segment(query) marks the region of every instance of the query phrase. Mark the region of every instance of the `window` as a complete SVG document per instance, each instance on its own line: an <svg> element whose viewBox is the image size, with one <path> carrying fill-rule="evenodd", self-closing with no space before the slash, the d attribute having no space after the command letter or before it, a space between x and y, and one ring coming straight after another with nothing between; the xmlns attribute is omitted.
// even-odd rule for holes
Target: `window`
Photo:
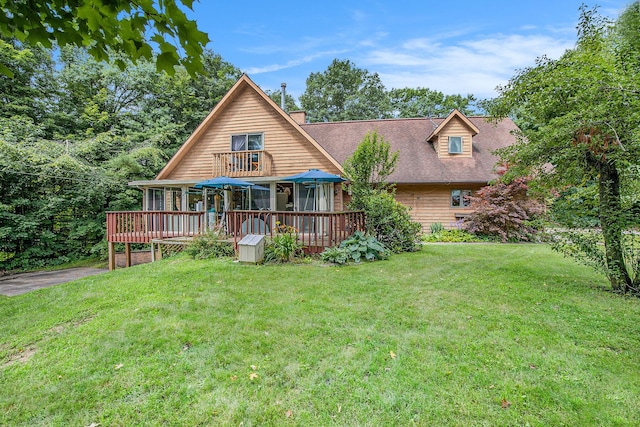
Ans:
<svg viewBox="0 0 640 427"><path fill-rule="evenodd" d="M231 140L231 151L244 151L249 150L254 151L263 149L263 133L257 133L255 134L246 134L232 135Z"/></svg>
<svg viewBox="0 0 640 427"><path fill-rule="evenodd" d="M232 199L232 207L237 210L269 210L271 205L271 190L270 186L266 187L261 185L255 185L249 188L234 188L231 195Z"/></svg>
<svg viewBox="0 0 640 427"><path fill-rule="evenodd" d="M149 188L147 192L147 199L146 210L151 211L160 211L164 210L164 189L156 188Z"/></svg>
<svg viewBox="0 0 640 427"><path fill-rule="evenodd" d="M169 205L167 206L167 210L180 211L182 210L182 188L166 188L166 192L168 195L168 201Z"/></svg>
<svg viewBox="0 0 640 427"><path fill-rule="evenodd" d="M193 212L199 212L204 210L204 206L202 190L197 189L190 187L187 192L187 199L188 211Z"/></svg>
<svg viewBox="0 0 640 427"><path fill-rule="evenodd" d="M456 154L462 153L462 144L463 140L461 136L450 136L449 135L448 140L449 153Z"/></svg>
<svg viewBox="0 0 640 427"><path fill-rule="evenodd" d="M461 190L457 189L451 191L451 207L458 208L464 208L469 207L470 203L470 198L472 194L472 190Z"/></svg>

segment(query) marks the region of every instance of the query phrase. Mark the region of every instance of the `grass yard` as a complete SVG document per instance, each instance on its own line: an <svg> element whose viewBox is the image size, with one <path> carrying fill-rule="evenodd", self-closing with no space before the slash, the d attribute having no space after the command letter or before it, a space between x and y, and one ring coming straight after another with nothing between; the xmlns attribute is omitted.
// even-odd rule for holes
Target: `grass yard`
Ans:
<svg viewBox="0 0 640 427"><path fill-rule="evenodd" d="M284 426L288 425L581 426L636 426L640 417L640 300L609 294L604 278L540 245L436 244L425 246L421 252L394 256L390 260L344 267L318 265L249 266L225 261L193 261L183 256L113 272L11 298L0 297L0 425L23 426L203 425Z"/></svg>

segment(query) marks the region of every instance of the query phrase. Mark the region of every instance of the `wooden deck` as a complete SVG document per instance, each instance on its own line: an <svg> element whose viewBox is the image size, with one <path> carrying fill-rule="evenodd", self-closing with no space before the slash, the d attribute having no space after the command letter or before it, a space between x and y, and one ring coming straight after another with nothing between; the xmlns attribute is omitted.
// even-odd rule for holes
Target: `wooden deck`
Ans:
<svg viewBox="0 0 640 427"><path fill-rule="evenodd" d="M204 212L150 211L122 211L118 212L107 212L107 238L109 250L109 269L115 268L115 256L114 243L125 243L125 255L130 252L130 244L139 243L155 245L164 241L178 241L183 242L217 226L225 233L236 248L239 241L248 234L260 234L272 237L285 230L295 234L307 253L321 253L325 248L337 245L357 230L364 231L365 217L363 211L347 212L303 212L281 211L234 211L226 212L223 224L206 224Z"/></svg>
<svg viewBox="0 0 640 427"><path fill-rule="evenodd" d="M281 211L232 211L227 214L227 233L234 238L235 244L247 234L263 234L271 237L283 231L288 231L296 234L306 253L321 253L325 248L337 245L357 230L364 231L364 213L360 211L354 212L303 212Z"/></svg>

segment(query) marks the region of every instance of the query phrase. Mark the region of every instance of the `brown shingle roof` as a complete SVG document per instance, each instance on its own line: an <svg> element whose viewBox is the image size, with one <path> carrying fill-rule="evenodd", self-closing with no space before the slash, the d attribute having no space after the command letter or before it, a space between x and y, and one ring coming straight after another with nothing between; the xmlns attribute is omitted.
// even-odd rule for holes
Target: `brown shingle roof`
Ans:
<svg viewBox="0 0 640 427"><path fill-rule="evenodd" d="M422 118L352 121L303 124L301 126L309 135L341 164L352 154L367 132L375 130L391 145L391 151L400 151L398 164L389 181L399 183L486 183L497 177L492 171L497 159L492 153L496 149L515 143L515 137L509 133L517 127L509 118L495 125L487 122L484 117L467 117L479 131L473 138L473 149L472 158L461 158L439 159L432 144L425 139L445 120L441 118Z"/></svg>

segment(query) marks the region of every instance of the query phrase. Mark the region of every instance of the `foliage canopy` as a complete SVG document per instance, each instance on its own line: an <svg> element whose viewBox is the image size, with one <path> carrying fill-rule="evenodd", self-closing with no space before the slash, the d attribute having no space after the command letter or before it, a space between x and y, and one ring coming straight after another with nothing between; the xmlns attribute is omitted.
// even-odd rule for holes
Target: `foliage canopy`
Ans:
<svg viewBox="0 0 640 427"><path fill-rule="evenodd" d="M152 63L142 59L135 65L125 59L127 66L123 72L113 62L97 61L83 49L68 46L61 48L55 60L52 50L0 39L0 62L14 73L14 79L0 73L0 143L0 190L3 195L0 205L0 270L37 268L45 264L55 264L81 257L104 254L105 211L140 209L140 191L127 185L127 181L153 178L167 160L239 77L241 72L207 50L201 59L207 64L207 71L196 79L179 66L174 75L156 71Z"/></svg>
<svg viewBox="0 0 640 427"><path fill-rule="evenodd" d="M529 240L537 232L531 221L544 213L544 205L534 198L529 196L528 191L527 179L523 177L518 177L508 183L499 181L481 189L472 197L470 206L473 211L465 221L463 225L466 230L476 234L499 237L502 242L512 240Z"/></svg>
<svg viewBox="0 0 640 427"><path fill-rule="evenodd" d="M388 97L378 74L357 67L349 60L342 60L334 59L325 72L311 73L306 82L306 90L300 97L300 102L312 122L340 121L362 119L378 119L389 117L388 106Z"/></svg>
<svg viewBox="0 0 640 427"><path fill-rule="evenodd" d="M408 208L397 201L393 196L394 186L386 180L393 172L397 164L399 152L390 152L390 144L374 130L365 135L353 154L345 160L345 173L349 180L352 197L349 207L355 210L364 210L366 215L366 230L388 249L393 252L416 251L422 225L412 220Z"/></svg>
<svg viewBox="0 0 640 427"><path fill-rule="evenodd" d="M157 68L172 74L176 65L182 65L191 73L203 71L202 54L209 39L207 34L199 30L195 22L188 19L182 8L192 9L193 0L166 0L158 2L147 0L134 2L122 0L50 0L41 2L0 0L0 36L17 39L30 45L40 44L51 49L54 43L60 46L86 47L89 54L98 60L109 60L113 53L122 55L135 63L141 59L155 59ZM122 70L127 65L123 58L114 61ZM0 64L0 73L11 75L11 70ZM160 53L153 53L156 46Z"/></svg>
<svg viewBox="0 0 640 427"><path fill-rule="evenodd" d="M591 181L597 183L600 221L605 250L598 255L613 288L622 292L639 292L640 279L637 248L625 246L623 236L631 230L626 212L640 197L635 191L640 169L640 104L640 38L637 33L640 26L640 2L634 2L614 24L598 14L596 10L582 6L576 46L556 61L545 57L538 58L536 66L521 70L504 86L499 88L500 96L484 105L487 111L497 118L513 115L521 130L518 143L501 151L501 155L508 162L511 172L526 176L533 176L544 188L561 190L568 186L579 186Z"/></svg>

